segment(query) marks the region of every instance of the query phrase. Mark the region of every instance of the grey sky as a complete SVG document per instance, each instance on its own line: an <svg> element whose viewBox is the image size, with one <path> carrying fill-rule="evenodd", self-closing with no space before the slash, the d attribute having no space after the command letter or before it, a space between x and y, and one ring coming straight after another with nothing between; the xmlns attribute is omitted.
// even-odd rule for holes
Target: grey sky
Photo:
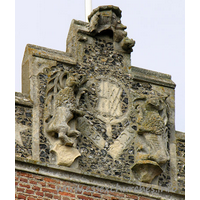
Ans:
<svg viewBox="0 0 200 200"><path fill-rule="evenodd" d="M185 28L184 13L185 9L184 0L144 0L140 1L136 0L92 0L92 7L93 9L101 5L114 5L119 7L122 11L122 23L127 26L128 37L134 39L136 43L131 56L131 65L151 70L169 74L172 76L172 80L176 83L176 130L185 131L185 54ZM84 4L84 0L36 0L32 1L22 0L17 0L15 3L15 68L15 91L20 92L21 90L21 65L26 44L33 44L57 50L65 51L66 40L71 20L74 19L85 21Z"/></svg>

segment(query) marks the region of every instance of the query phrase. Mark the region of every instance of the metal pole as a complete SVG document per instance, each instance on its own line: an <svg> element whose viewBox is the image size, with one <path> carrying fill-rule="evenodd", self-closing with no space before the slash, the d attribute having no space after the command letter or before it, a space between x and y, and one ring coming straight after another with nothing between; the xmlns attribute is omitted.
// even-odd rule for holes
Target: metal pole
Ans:
<svg viewBox="0 0 200 200"><path fill-rule="evenodd" d="M85 0L85 21L88 22L88 17L90 14L92 10L92 0Z"/></svg>

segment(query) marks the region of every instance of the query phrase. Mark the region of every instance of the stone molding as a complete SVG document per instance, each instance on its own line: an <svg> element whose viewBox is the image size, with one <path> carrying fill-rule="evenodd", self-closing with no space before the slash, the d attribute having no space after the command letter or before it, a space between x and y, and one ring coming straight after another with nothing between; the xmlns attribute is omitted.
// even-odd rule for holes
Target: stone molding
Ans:
<svg viewBox="0 0 200 200"><path fill-rule="evenodd" d="M73 182L83 184L90 185L90 186L106 188L109 190L115 191L116 190L124 193L128 193L145 196L162 200L181 200L185 199L184 197L184 193L179 192L170 190L166 190L166 188L153 185L149 186L149 184L141 183L142 184L122 181L120 180L114 179L107 177L98 177L86 174L81 173L79 170L66 167L60 166L59 167L52 164L47 164L37 161L37 162L33 160L21 158L16 157L15 164L15 169L21 171L32 173L59 179Z"/></svg>
<svg viewBox="0 0 200 200"><path fill-rule="evenodd" d="M133 66L129 67L130 72L132 76L133 80L143 81L148 83L152 83L157 85L161 85L167 87L175 89L176 85L171 79L171 75L166 74L157 72L150 70L145 69Z"/></svg>

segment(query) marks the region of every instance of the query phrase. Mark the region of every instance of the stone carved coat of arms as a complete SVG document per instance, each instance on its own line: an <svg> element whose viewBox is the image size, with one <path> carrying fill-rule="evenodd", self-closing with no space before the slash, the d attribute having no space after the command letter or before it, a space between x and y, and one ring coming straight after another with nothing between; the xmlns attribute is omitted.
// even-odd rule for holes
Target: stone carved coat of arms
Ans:
<svg viewBox="0 0 200 200"><path fill-rule="evenodd" d="M52 157L52 161L59 165L78 168L84 172L104 176L116 177L126 180L138 180L142 182L150 183L161 174L166 172L167 164L169 160L168 137L168 94L162 94L152 88L152 84L135 81L128 72L124 71L126 58L134 45L133 41L126 37L125 26L122 25L120 19L121 15L117 8L113 8L112 12L106 8L100 11L96 10L90 18L91 22L84 29L79 31L82 35L78 37L80 42L85 42L82 49L82 53L78 59L81 60L78 65L72 67L66 64L60 63L47 69L44 73L47 77L46 96L44 112L44 130L46 136L50 142L50 152ZM109 22L110 17L113 19Z"/></svg>

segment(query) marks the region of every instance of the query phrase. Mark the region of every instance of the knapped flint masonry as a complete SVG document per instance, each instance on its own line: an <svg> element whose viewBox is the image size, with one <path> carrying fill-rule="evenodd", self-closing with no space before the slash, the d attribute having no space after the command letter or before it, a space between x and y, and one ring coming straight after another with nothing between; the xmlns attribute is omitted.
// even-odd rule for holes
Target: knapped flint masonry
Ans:
<svg viewBox="0 0 200 200"><path fill-rule="evenodd" d="M83 175L94 179L93 184L97 183L96 179L108 180L133 185L141 185L145 187L152 187L164 191L160 193L153 192L144 194L153 198L172 199L184 199L184 133L175 132L175 85L170 75L131 66L130 55L135 44L134 40L127 37L126 27L121 22L121 10L115 6L100 6L92 11L88 18L89 23L76 20L72 20L66 44L66 52L59 51L28 44L26 47L22 64L22 93L16 93L16 170L28 171L25 162L30 164L33 173L41 173L33 170L40 166L45 171L45 175L53 176L50 168L55 170L54 175L58 178L56 171L72 172L78 175Z"/></svg>

